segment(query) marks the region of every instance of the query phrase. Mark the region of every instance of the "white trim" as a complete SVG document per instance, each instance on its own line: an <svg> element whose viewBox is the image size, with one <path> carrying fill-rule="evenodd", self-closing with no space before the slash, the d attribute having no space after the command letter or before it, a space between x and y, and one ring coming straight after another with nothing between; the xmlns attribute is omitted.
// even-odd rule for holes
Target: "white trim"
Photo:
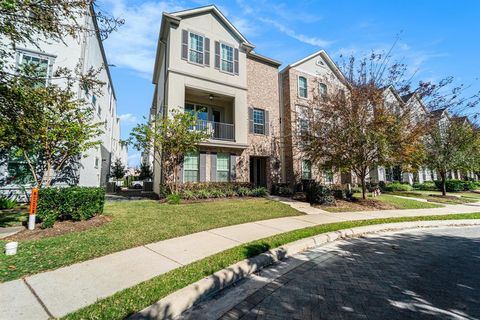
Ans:
<svg viewBox="0 0 480 320"><path fill-rule="evenodd" d="M218 70L223 73L225 73L231 75L236 75L234 74L235 70L235 49L237 49L236 47L226 42L220 41L218 41L220 46L220 65ZM223 61L222 56L222 45L229 47L232 49L232 72L227 71L222 69L222 59ZM225 61L229 62L227 60L225 60Z"/></svg>
<svg viewBox="0 0 480 320"><path fill-rule="evenodd" d="M205 38L206 38L204 34L194 31L188 29L187 32L187 62L194 65L202 67L205 67ZM194 51L198 53L200 52L191 48L190 43L190 35L192 34L198 36L202 38L202 47L203 51L201 52L202 54L202 59L203 63L200 63L193 61L190 60L190 50Z"/></svg>

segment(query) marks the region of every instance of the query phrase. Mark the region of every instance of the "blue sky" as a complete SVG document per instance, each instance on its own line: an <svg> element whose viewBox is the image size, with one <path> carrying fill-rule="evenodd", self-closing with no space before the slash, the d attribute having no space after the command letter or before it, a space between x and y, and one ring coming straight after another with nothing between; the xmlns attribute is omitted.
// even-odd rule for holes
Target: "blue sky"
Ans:
<svg viewBox="0 0 480 320"><path fill-rule="evenodd" d="M438 80L451 74L458 82L473 85L471 90L480 91L480 62L480 27L479 22L480 0L417 0L389 1L381 0L291 1L260 0L252 1L237 0L213 2L227 17L256 47L255 51L281 61L285 66L323 48L336 60L340 54L362 56L373 50L380 52L389 49L399 33L400 37L393 55L406 63L419 79ZM117 66L111 69L118 100L118 113L122 122L122 137L126 139L131 128L147 114L152 101L153 87L151 79L162 12L168 12L212 4L208 1L100 0L99 5L114 15L125 19L126 24L104 42L109 63ZM139 165L139 153L129 148L129 166Z"/></svg>

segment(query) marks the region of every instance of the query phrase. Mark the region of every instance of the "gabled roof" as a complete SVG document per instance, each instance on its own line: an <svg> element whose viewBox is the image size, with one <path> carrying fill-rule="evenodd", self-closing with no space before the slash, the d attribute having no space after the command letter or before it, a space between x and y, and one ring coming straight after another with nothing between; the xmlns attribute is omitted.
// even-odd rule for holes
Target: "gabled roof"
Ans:
<svg viewBox="0 0 480 320"><path fill-rule="evenodd" d="M402 106L404 103L404 102L402 98L400 96L397 91L393 86L394 85L390 85L386 87L385 86L384 91L390 90L389 91L393 93L395 97L400 103Z"/></svg>
<svg viewBox="0 0 480 320"><path fill-rule="evenodd" d="M235 35L241 40L242 44L252 48L253 50L254 45L250 43L232 23L227 19L215 5L209 5L205 6L192 9L184 10L171 13L169 15L176 17L181 18L208 13L212 13L224 23L231 32Z"/></svg>
<svg viewBox="0 0 480 320"><path fill-rule="evenodd" d="M300 65L305 62L319 55L325 60L330 68L337 76L340 80L346 84L348 84L347 80L346 79L341 71L337 66L335 63L326 52L325 50L321 49L304 58L286 66L280 73L284 73L287 69L293 68Z"/></svg>
<svg viewBox="0 0 480 320"><path fill-rule="evenodd" d="M413 92L402 96L401 95L402 100L406 103L416 94Z"/></svg>
<svg viewBox="0 0 480 320"><path fill-rule="evenodd" d="M428 114L429 113L428 109L425 105L423 101L416 92L414 92L401 96L402 100L406 103L410 102L412 99L416 99L420 104L420 105L424 111L424 112Z"/></svg>
<svg viewBox="0 0 480 320"><path fill-rule="evenodd" d="M440 119L446 112L448 117L448 113L447 108L442 108L440 109L434 110L430 112L431 117L435 119Z"/></svg>

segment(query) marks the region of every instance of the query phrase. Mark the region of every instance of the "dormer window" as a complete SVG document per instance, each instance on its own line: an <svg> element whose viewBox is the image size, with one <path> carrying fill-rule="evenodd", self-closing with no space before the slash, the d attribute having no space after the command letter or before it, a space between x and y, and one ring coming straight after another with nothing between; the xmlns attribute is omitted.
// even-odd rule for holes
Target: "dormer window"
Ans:
<svg viewBox="0 0 480 320"><path fill-rule="evenodd" d="M234 51L233 47L230 46L223 43L221 43L221 70L225 72L232 73L233 73L234 69Z"/></svg>
<svg viewBox="0 0 480 320"><path fill-rule="evenodd" d="M301 76L298 79L298 91L299 97L303 98L307 98L307 80L305 77Z"/></svg>
<svg viewBox="0 0 480 320"><path fill-rule="evenodd" d="M191 62L199 64L203 64L204 62L204 37L200 35L190 32L189 33L189 43L188 50L189 48L188 60Z"/></svg>

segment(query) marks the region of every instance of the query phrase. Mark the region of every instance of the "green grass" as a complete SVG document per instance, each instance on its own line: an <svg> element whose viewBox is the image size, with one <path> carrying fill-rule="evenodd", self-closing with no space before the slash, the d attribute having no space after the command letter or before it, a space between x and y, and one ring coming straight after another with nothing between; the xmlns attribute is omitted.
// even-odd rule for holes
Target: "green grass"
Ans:
<svg viewBox="0 0 480 320"><path fill-rule="evenodd" d="M375 198L368 196L368 199L371 200L385 203L390 205L398 209L415 209L438 208L443 206L435 204L416 201L407 199L399 198L389 194L383 194ZM318 207L324 210L330 212L339 212L358 211L375 210L375 208L368 206L368 203L363 205L361 201L351 203L351 206L335 207ZM360 194L353 195L358 199L362 197Z"/></svg>
<svg viewBox="0 0 480 320"><path fill-rule="evenodd" d="M23 222L27 221L28 217L28 207L24 206L17 206L16 208L10 209L6 209L0 210L0 227L6 227L21 226Z"/></svg>
<svg viewBox="0 0 480 320"><path fill-rule="evenodd" d="M105 214L113 217L112 222L92 229L39 240L23 241L19 243L18 252L15 256L0 255L0 282L16 279L27 275L61 267L130 248L154 242L214 228L260 220L289 216L300 215L301 213L284 204L262 198L258 199L239 199L223 200L191 204L169 205L149 200L121 202L107 202L105 208ZM6 241L0 241L0 246L4 247Z"/></svg>
<svg viewBox="0 0 480 320"><path fill-rule="evenodd" d="M413 191L411 192L396 192L391 194L408 197L413 197L425 199L431 202L447 204L456 204L471 203L476 202L480 200L480 195L470 192L451 193L447 193L447 196L460 196L457 198L444 198L430 195L441 195L441 192L429 191Z"/></svg>
<svg viewBox="0 0 480 320"><path fill-rule="evenodd" d="M273 248L301 239L328 232L349 228L377 224L413 221L434 220L480 219L480 212L471 214L456 214L441 216L431 216L378 219L336 223L321 225L293 231L259 240L230 249L161 275L132 287L119 292L110 297L101 300L80 310L65 316L64 319L122 319L150 305L169 294L178 290L232 264Z"/></svg>
<svg viewBox="0 0 480 320"><path fill-rule="evenodd" d="M374 198L375 200L384 202L396 207L398 209L418 209L433 208L437 208L442 207L441 205L423 202L401 198L386 194L383 194L379 196Z"/></svg>

